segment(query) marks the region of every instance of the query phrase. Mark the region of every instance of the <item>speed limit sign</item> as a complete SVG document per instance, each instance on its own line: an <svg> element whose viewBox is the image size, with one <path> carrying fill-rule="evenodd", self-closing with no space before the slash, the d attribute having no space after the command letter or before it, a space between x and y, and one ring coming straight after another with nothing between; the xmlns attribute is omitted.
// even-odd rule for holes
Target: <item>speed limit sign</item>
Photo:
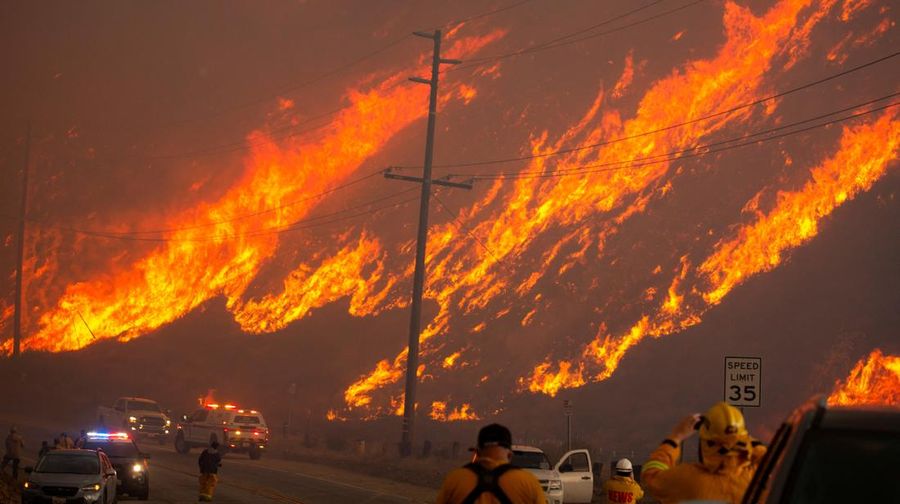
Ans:
<svg viewBox="0 0 900 504"><path fill-rule="evenodd" d="M759 407L761 392L761 358L755 357L725 357L724 398L728 404L741 407Z"/></svg>

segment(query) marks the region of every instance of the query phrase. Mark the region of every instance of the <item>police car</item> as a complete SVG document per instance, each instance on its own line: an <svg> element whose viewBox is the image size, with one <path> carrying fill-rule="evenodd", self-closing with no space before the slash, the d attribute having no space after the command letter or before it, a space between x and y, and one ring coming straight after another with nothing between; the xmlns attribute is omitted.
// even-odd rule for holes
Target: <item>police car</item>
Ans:
<svg viewBox="0 0 900 504"><path fill-rule="evenodd" d="M113 433L89 432L82 448L99 451L106 455L114 468L118 477L117 494L126 494L141 500L148 500L150 493L149 454L142 453L128 433L122 432Z"/></svg>
<svg viewBox="0 0 900 504"><path fill-rule="evenodd" d="M219 443L221 449L225 452L247 453L251 459L259 459L268 444L269 430L263 416L259 411L250 409L241 409L231 404L208 404L189 415L184 415L176 427L175 448L178 453L186 454L194 447L206 447L214 437Z"/></svg>

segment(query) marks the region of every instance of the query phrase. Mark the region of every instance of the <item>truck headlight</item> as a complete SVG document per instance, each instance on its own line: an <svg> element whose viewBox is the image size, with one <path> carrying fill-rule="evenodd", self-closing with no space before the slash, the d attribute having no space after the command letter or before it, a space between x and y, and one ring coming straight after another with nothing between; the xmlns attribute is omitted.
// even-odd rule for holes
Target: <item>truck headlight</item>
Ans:
<svg viewBox="0 0 900 504"><path fill-rule="evenodd" d="M132 471L137 473L138 472L142 472L143 470L144 469L142 464L137 464L137 463L132 466Z"/></svg>
<svg viewBox="0 0 900 504"><path fill-rule="evenodd" d="M129 422L132 423L136 423L138 419L134 416L130 416L129 418Z"/></svg>
<svg viewBox="0 0 900 504"><path fill-rule="evenodd" d="M562 489L562 485L561 480L549 480L548 487L548 491L560 490Z"/></svg>
<svg viewBox="0 0 900 504"><path fill-rule="evenodd" d="M94 491L92 492L100 491L101 487L100 483L96 483L94 484L82 487L83 492L84 491Z"/></svg>
<svg viewBox="0 0 900 504"><path fill-rule="evenodd" d="M41 487L37 484L33 483L29 481L25 481L23 485L25 489L36 490L34 489L38 489Z"/></svg>
<svg viewBox="0 0 900 504"><path fill-rule="evenodd" d="M171 426L171 421L170 419L166 419L165 421L165 425L168 427Z"/></svg>

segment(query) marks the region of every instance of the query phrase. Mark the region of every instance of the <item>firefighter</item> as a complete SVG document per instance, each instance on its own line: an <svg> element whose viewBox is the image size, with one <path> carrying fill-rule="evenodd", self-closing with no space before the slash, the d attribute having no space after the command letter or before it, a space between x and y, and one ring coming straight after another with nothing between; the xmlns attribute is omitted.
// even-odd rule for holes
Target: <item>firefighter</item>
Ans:
<svg viewBox="0 0 900 504"><path fill-rule="evenodd" d="M12 466L12 477L17 480L18 472L18 467L20 463L22 450L24 449L24 441L22 436L18 432L16 427L12 426L5 441L5 446L6 452L2 459L2 466L0 466L0 471L4 471L7 465L11 462Z"/></svg>
<svg viewBox="0 0 900 504"><path fill-rule="evenodd" d="M546 504L546 499L538 481L532 474L509 463L512 456L512 440L510 430L500 424L490 424L479 430L474 461L461 468L453 470L445 480L437 498L437 504L491 504L495 503L510 504Z"/></svg>
<svg viewBox="0 0 900 504"><path fill-rule="evenodd" d="M87 441L87 437L86 430L82 429L79 436L74 442L74 446L77 448L84 448L85 445Z"/></svg>
<svg viewBox="0 0 900 504"><path fill-rule="evenodd" d="M199 496L198 501L204 502L208 502L212 501L215 489L218 479L218 468L221 467L221 454L218 450L219 445L216 440L212 440L208 448L201 453L198 462L200 472L199 483Z"/></svg>
<svg viewBox="0 0 900 504"><path fill-rule="evenodd" d="M635 503L643 497L643 491L640 486L633 478L633 467L631 461L626 458L622 458L616 463L615 470L615 474L603 484L603 492L606 497L608 503Z"/></svg>
<svg viewBox="0 0 900 504"><path fill-rule="evenodd" d="M71 449L75 447L73 440L63 431L60 436L58 444L57 443L57 448L62 449Z"/></svg>
<svg viewBox="0 0 900 504"><path fill-rule="evenodd" d="M740 503L755 470L766 450L764 446L751 438L746 428L743 416L738 409L722 401L712 406L703 416L696 414L682 420L656 450L652 453L649 461L643 466L642 481L649 494L664 504L690 500L716 500L734 503ZM678 464L682 442L691 436L699 429L699 462Z"/></svg>

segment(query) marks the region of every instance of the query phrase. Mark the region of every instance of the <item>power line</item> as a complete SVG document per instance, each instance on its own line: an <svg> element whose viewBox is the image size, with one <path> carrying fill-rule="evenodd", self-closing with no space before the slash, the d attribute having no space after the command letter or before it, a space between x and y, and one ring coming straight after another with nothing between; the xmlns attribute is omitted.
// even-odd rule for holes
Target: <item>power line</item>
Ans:
<svg viewBox="0 0 900 504"><path fill-rule="evenodd" d="M219 109L211 113L181 119L165 123L157 126L158 129L163 129L182 126L196 122L214 119L239 111L254 107L283 95L301 90L340 74L389 50L410 39L411 35L407 34L394 39L374 50L361 55L343 64L297 83L287 85L252 99L244 101L226 108ZM449 26L487 17L510 10L535 0L521 0L511 4L467 17L447 22L440 26ZM321 116L332 115L337 112L332 111Z"/></svg>
<svg viewBox="0 0 900 504"><path fill-rule="evenodd" d="M35 219L29 219L29 221L54 228L63 231L88 236L127 241L163 243L214 243L271 235L278 235L289 232L323 226L363 216L371 215L379 211L399 207L414 200L418 199L418 196L402 200L398 202L369 209L363 211L345 215L349 210L369 207L373 204L415 191L418 188L412 188L387 195L347 209L331 213L299 220L289 225L272 227L254 231L220 236L206 235L202 237L188 239L126 235L119 235L48 223ZM317 222L328 217L335 217L322 222Z"/></svg>
<svg viewBox="0 0 900 504"><path fill-rule="evenodd" d="M860 104L781 126L759 131L746 136L738 137L681 150L647 157L584 165L552 172L524 172L481 174L459 174L479 180L530 179L539 178L552 178L631 169L685 159L699 157L747 146L771 141L855 119L898 106L900 101L806 127L754 140L746 139L765 135L860 108L900 95L898 92Z"/></svg>
<svg viewBox="0 0 900 504"><path fill-rule="evenodd" d="M678 7L609 31L594 34L567 42L562 41L624 18L658 4L666 0L655 0L655 1L586 28L581 29L534 46L506 54L473 59L462 65L459 65L452 70L472 67L487 61L498 60L560 46L624 30L677 12L706 0L696 0L689 4ZM134 158L156 160L169 160L223 155L250 149L260 144L239 140L201 149L168 154L145 156L136 156ZM335 115L353 107L347 106L332 109L324 113L313 116L301 122L266 132L270 135L274 132L288 132L281 136L271 137L272 140L283 140L319 129L323 125L292 131L299 126L307 124ZM508 10L529 3L535 0L524 0L505 7L441 25L447 26L477 19ZM384 90L390 90L407 82L399 81Z"/></svg>
<svg viewBox="0 0 900 504"><path fill-rule="evenodd" d="M367 174L353 179L324 191L282 204L277 206L254 212L239 215L228 219L218 220L196 225L153 229L151 230L136 230L124 232L99 230L85 230L106 235L129 235L152 234L159 234L213 227L280 211L298 204L313 200L318 199L344 189L348 188L384 173L386 169L380 169Z"/></svg>
<svg viewBox="0 0 900 504"><path fill-rule="evenodd" d="M496 254L480 239L462 222L454 214L445 203L441 200L437 194L432 195L440 206L457 225L459 229L464 232L486 252L495 259L496 262L511 271L512 270L501 257Z"/></svg>
<svg viewBox="0 0 900 504"><path fill-rule="evenodd" d="M490 61L496 61L556 48L615 33L629 29L670 15L677 13L707 0L694 0L688 3L635 21L612 29L579 37L577 35L593 30L624 18L658 4L665 0L658 0L654 2L631 10L599 23L542 43L537 45L512 52L470 59L464 64L454 68L446 70L445 72L452 72L474 67Z"/></svg>
<svg viewBox="0 0 900 504"><path fill-rule="evenodd" d="M516 162L549 157L592 149L659 133L729 114L795 93L830 81L864 69L894 58L900 55L900 50L856 66L766 97L700 117L651 130L637 133L627 136L586 145L537 154L477 161L436 164L434 168L457 168ZM410 166L404 166L401 168L415 168Z"/></svg>
<svg viewBox="0 0 900 504"><path fill-rule="evenodd" d="M522 1L515 2L503 7L481 13L464 18L444 23L440 28L448 28L452 26L476 20L516 8L525 4L533 2L535 0L520 0Z"/></svg>

